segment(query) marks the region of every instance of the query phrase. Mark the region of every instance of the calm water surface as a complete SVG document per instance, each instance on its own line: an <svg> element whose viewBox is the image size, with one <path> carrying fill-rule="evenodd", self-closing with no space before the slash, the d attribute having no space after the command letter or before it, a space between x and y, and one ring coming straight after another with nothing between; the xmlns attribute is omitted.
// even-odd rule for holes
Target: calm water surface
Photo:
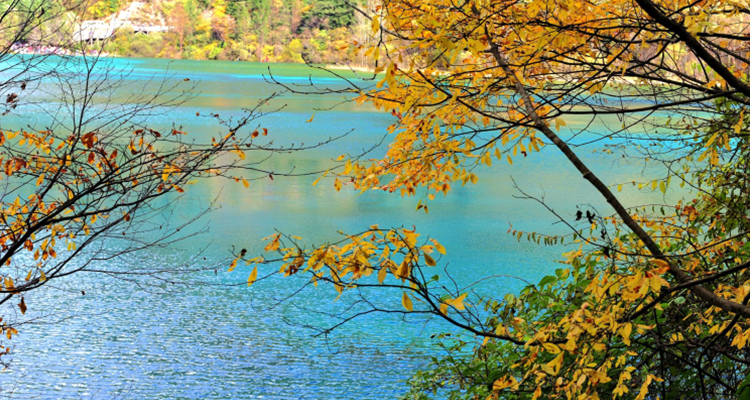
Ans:
<svg viewBox="0 0 750 400"><path fill-rule="evenodd" d="M250 270L239 268L234 272L211 272L196 278L204 283L156 290L95 274L82 274L26 297L30 318L42 318L39 323L25 326L15 342L13 367L0 375L0 388L15 398L65 399L71 398L192 399L371 399L396 398L406 390L403 381L438 352L429 334L451 328L437 322L405 321L386 315L368 316L343 327L328 337L311 338L313 332L302 325L330 322L306 309L333 310L345 306L345 298L334 304L335 291L315 290L269 310L272 305L301 282L271 278L248 289L243 284ZM463 187L431 203L429 216L415 210L417 200L379 193L336 192L325 182L313 187L314 177L254 181L249 190L235 183L210 181L191 186L175 218L190 218L215 199L220 208L198 222L210 232L167 249L157 250L118 262L160 267L180 264L204 249L199 260L207 265L225 262L233 245L257 254L262 246L260 239L278 229L318 242L337 238L337 230L356 232L376 223L382 226L413 226L446 245L449 255L442 260L459 283L467 284L483 276L499 274L519 276L534 282L560 266L555 261L566 248L545 248L517 241L506 233L510 225L526 231L562 232L552 216L537 204L516 198L511 177L525 190L537 195L544 194L550 205L563 214L574 214L576 205L592 205L609 214L610 210L553 148L525 159L517 159L512 167L503 162L479 171L479 184ZM126 86L136 88L154 74L163 74L167 68L177 81L186 78L197 85L194 98L177 108L149 118L149 125L167 127L174 122L197 137L221 134L222 128L210 119L196 117L196 113L235 116L278 89L261 76L268 73L266 64L151 60L114 60L117 67L133 69ZM323 148L270 159L265 167L284 171L296 165L300 170L324 169L340 154L358 151L381 139L393 118L375 110L344 105L327 112L313 109L334 106L341 98L286 94L280 101L288 106L262 121L276 141L312 143L354 129L352 134ZM642 179L643 165L627 165L592 153L593 147L582 150L582 155L608 184ZM311 70L299 65L272 65L272 71L286 84L304 84ZM43 115L29 111L0 121L5 129L44 121ZM496 295L519 290L521 284L515 279L497 278L482 289ZM622 194L627 205L662 197L626 191ZM313 70L316 83L338 85L337 81ZM41 105L53 106L48 98L40 97ZM314 112L314 122L305 123Z"/></svg>

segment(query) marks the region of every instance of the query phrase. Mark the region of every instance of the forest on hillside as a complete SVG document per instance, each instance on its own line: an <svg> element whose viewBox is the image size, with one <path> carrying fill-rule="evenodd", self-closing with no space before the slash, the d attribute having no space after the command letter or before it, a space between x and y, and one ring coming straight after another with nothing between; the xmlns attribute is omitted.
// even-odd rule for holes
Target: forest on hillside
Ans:
<svg viewBox="0 0 750 400"><path fill-rule="evenodd" d="M134 10L129 17L136 23L171 26L169 33L136 34L127 28L119 29L114 39L105 44L105 50L118 56L282 62L303 62L303 58L314 63L364 65L366 58L357 56L350 47L353 42L366 42L371 23L348 6L344 0L148 0L135 2L128 0L93 0L77 10L79 18L86 20L108 20L127 10ZM367 4L360 1L360 5L366 8Z"/></svg>

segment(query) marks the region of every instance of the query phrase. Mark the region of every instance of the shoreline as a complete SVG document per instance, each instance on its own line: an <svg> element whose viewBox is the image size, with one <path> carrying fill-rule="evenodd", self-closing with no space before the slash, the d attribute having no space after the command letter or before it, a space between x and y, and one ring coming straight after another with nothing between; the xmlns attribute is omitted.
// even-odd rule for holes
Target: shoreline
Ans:
<svg viewBox="0 0 750 400"><path fill-rule="evenodd" d="M76 56L85 56L83 55L130 59L128 58L140 58L134 57L122 56L114 53L102 52L97 54L97 50L89 50L85 53L64 48L48 46L44 46L44 48L36 50L30 50L28 46L20 46L10 49L10 53L18 55L36 55ZM174 60L211 61L228 61L238 63L286 64L293 64L306 65L306 63L296 63L269 61L222 60L204 59L182 58L156 57L145 57L148 58ZM329 64L324 64L321 68L333 70L356 72L374 73L374 68L345 65Z"/></svg>
<svg viewBox="0 0 750 400"><path fill-rule="evenodd" d="M83 52L55 46L33 46L25 45L17 46L15 45L10 48L10 53L18 55L61 56L72 56L76 57L87 56L111 58L131 59L141 57L133 57L123 56L113 53L103 52L93 49L87 50ZM266 61L224 60L184 58L156 57L144 57L149 58L167 60L206 61L216 61L238 63L270 64L286 64L307 65L305 63ZM355 73L363 73L374 74L375 70L373 68L357 66L332 64L326 64L322 65L318 64L316 67L326 70L343 71L347 71ZM610 83L615 85L636 86L641 84L636 77L610 77ZM555 79L555 83L561 84L567 82L564 78ZM662 86L669 86L665 83L651 82L650 84Z"/></svg>
<svg viewBox="0 0 750 400"><path fill-rule="evenodd" d="M52 56L96 56L109 57L116 56L105 51L101 51L94 49L86 49L84 50L61 47L57 46L24 44L14 43L9 49L9 53L19 55L29 55Z"/></svg>
<svg viewBox="0 0 750 400"><path fill-rule="evenodd" d="M346 65L326 64L323 68L327 69L336 70L344 70L348 71L361 72L374 73L374 69L373 68L365 67L359 67Z"/></svg>

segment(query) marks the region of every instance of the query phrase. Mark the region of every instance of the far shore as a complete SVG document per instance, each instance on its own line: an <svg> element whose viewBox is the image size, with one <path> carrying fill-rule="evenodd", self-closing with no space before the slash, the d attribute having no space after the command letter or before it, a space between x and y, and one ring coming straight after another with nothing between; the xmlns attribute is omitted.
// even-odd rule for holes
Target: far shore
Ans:
<svg viewBox="0 0 750 400"><path fill-rule="evenodd" d="M374 73L374 68L344 65L328 64L324 66L325 69L340 70L344 70L360 72Z"/></svg>
<svg viewBox="0 0 750 400"><path fill-rule="evenodd" d="M126 58L132 58L127 56L123 56L113 53L102 52L92 49L85 50L85 54L80 51L54 46L39 46L15 44L10 48L10 52L21 55L36 55L79 56L109 57ZM342 71L358 72L372 74L376 73L374 69L369 67L334 64L326 64L318 68ZM609 83L618 85L633 86L637 86L643 84L638 78L617 76L609 78ZM559 77L553 81L558 84L563 84L569 81L563 77ZM649 84L661 86L668 86L668 84L660 82L650 82ZM280 63L275 61L265 61L260 63L275 64ZM259 61L234 61L239 62L259 63ZM441 72L435 71L432 75L441 75ZM169 59L171 58L154 57L157 59ZM305 63L293 63L303 65ZM196 60L194 59L182 59L185 60ZM214 61L212 60L201 60L204 61Z"/></svg>
<svg viewBox="0 0 750 400"><path fill-rule="evenodd" d="M131 57L119 55L115 53L101 52L92 49L86 50L85 55L80 51L71 50L71 49L54 46L13 45L10 50L12 53L22 55L46 55L69 56L80 56L84 55L108 57L127 58ZM322 68L333 70L342 70L368 73L372 74L376 71L372 68L368 67L345 65L330 64L326 64ZM241 61L235 60L235 62L241 62L262 63L275 64L280 62L270 61ZM171 58L155 57L157 59L169 59ZM206 61L214 61L212 60L203 60Z"/></svg>

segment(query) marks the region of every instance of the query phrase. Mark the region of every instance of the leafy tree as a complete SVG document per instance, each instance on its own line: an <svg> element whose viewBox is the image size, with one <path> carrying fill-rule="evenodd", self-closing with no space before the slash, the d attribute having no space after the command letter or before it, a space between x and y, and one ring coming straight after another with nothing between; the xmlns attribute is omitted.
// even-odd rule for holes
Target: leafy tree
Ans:
<svg viewBox="0 0 750 400"><path fill-rule="evenodd" d="M271 0L252 0L253 15L256 17L254 22L258 27L257 36L256 57L259 61L263 59L262 51L269 34L269 22L271 7Z"/></svg>
<svg viewBox="0 0 750 400"><path fill-rule="evenodd" d="M172 31L178 36L179 52L182 53L186 37L192 34L192 25L190 15L182 2L176 3L176 4L169 17L170 26L173 26Z"/></svg>
<svg viewBox="0 0 750 400"><path fill-rule="evenodd" d="M238 2L230 2L227 7L227 13L235 19L236 23L236 27L235 34L244 45L247 41L247 35L251 33L251 19L250 10L248 7L247 1L242 1Z"/></svg>
<svg viewBox="0 0 750 400"><path fill-rule="evenodd" d="M285 60L291 62L303 62L301 54L303 50L303 46L300 40L295 39L291 41L282 54Z"/></svg>
<svg viewBox="0 0 750 400"><path fill-rule="evenodd" d="M314 2L312 7L304 16L298 29L335 29L341 27L347 27L354 21L354 12L352 8L347 5L346 1L342 0L321 0L323 1Z"/></svg>
<svg viewBox="0 0 750 400"><path fill-rule="evenodd" d="M571 232L559 236L511 229L510 234L544 245L567 243L571 250L564 254L565 267L514 295L447 287L433 271L447 250L435 239L426 240L412 229L375 227L311 249L294 237L279 232L267 238L266 256L244 260L254 266L248 283L258 279L258 265L277 261L284 276L308 273L313 284L333 287L340 296L358 296L373 308L341 315L343 323L374 310L436 316L479 340L450 344L451 354L413 377L410 398L425 398L442 390L452 398L522 399L677 398L728 399L744 396L750 362L747 344L750 337L750 247L748 243L748 108L750 97L745 50L746 8L726 1L696 3L653 0L584 2L576 1L435 1L386 0L372 13L356 8L369 19L376 39L361 48L379 67L374 87L347 81L357 101L369 103L397 117L386 155L372 159L362 155L342 155L340 168L330 176L337 191L347 184L360 191L377 190L419 197L418 208L428 212L430 200L458 184L477 183L475 168L558 150L611 208L600 210L571 205L563 213L519 188L521 195L543 206ZM623 125L606 128L593 143L616 138L616 144L602 149L609 155L637 158L662 167L663 174L645 182L604 182L580 154L584 145L571 146L580 131L567 125L572 120L594 122L603 115L615 115ZM697 195L674 204L628 206L620 195L623 184L665 193L677 183L691 187ZM385 307L367 295L377 288L401 298L402 310ZM290 87L300 93L322 93L312 86L306 91Z"/></svg>
<svg viewBox="0 0 750 400"><path fill-rule="evenodd" d="M185 275L204 268L196 265L159 268L128 264L127 257L145 249L166 246L201 232L188 226L212 207L187 220L171 220L169 216L179 202L182 193L197 179L230 179L248 187L252 171L261 171L260 165L248 166L245 152L289 151L258 143L268 133L248 128L264 113L260 107L272 98L265 99L244 115L226 121L218 115L209 116L226 130L224 135L202 140L191 138L176 125L165 131L148 125L148 117L182 103L191 95L189 79L148 80L139 89L126 71L119 71L110 60L82 54L71 57L13 53L13 43L62 46L69 44L57 31L43 37L37 27L58 17L50 3L46 0L37 2L12 1L0 22L0 54L3 76L0 87L3 93L2 115L26 111L34 106L39 125L17 130L0 129L0 179L3 183L0 204L0 337L0 365L8 366L11 341L28 321L27 309L35 310L34 292L61 279L73 279L81 272L96 273L127 280L139 285L155 285L182 280ZM39 93L55 98L39 104ZM271 171L263 171L260 176L266 180Z"/></svg>
<svg viewBox="0 0 750 400"><path fill-rule="evenodd" d="M96 19L105 17L114 13L118 11L121 5L120 0L96 0L84 3L86 6L84 14L84 18L92 18ZM80 3L74 4L71 8L77 8ZM53 4L56 2L51 2L49 3Z"/></svg>
<svg viewBox="0 0 750 400"><path fill-rule="evenodd" d="M229 37L229 32L233 29L234 21L232 17L227 14L227 8L225 0L215 0L212 5L212 20L213 34L219 41L223 42Z"/></svg>

